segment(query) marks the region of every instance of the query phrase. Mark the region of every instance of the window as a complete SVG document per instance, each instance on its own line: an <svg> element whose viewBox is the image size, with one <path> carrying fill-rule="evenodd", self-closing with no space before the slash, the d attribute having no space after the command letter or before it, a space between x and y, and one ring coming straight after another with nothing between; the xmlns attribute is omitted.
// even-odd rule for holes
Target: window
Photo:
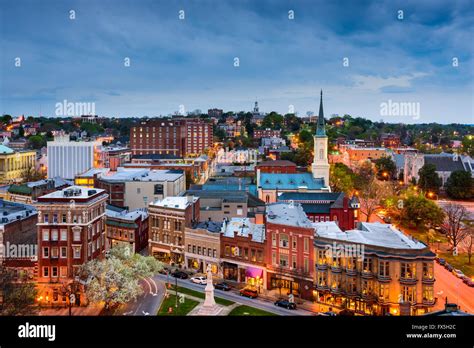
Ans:
<svg viewBox="0 0 474 348"><path fill-rule="evenodd" d="M73 241L77 242L81 240L81 231L79 230L75 230L77 231L73 231Z"/></svg>
<svg viewBox="0 0 474 348"><path fill-rule="evenodd" d="M381 276L388 277L389 275L389 262L387 261L379 261L379 275Z"/></svg>
<svg viewBox="0 0 474 348"><path fill-rule="evenodd" d="M292 268L294 269L298 268L297 267L296 255L292 255Z"/></svg>
<svg viewBox="0 0 474 348"><path fill-rule="evenodd" d="M58 214L53 214L53 223L58 223Z"/></svg>
<svg viewBox="0 0 474 348"><path fill-rule="evenodd" d="M188 253L191 253L191 246L192 245L188 244L188 249L187 247Z"/></svg>
<svg viewBox="0 0 474 348"><path fill-rule="evenodd" d="M423 286L423 301L430 301L430 302L434 300L433 290L433 286Z"/></svg>
<svg viewBox="0 0 474 348"><path fill-rule="evenodd" d="M409 286L403 286L402 289L402 297L404 302L414 302L416 297L415 296L415 287Z"/></svg>
<svg viewBox="0 0 474 348"><path fill-rule="evenodd" d="M60 240L63 241L67 241L67 230L61 230L60 233Z"/></svg>
<svg viewBox="0 0 474 348"><path fill-rule="evenodd" d="M292 238L292 248L295 249L297 248L297 238L298 237L294 236Z"/></svg>
<svg viewBox="0 0 474 348"><path fill-rule="evenodd" d="M49 218L48 214L45 214L44 217L44 223L48 223L49 222Z"/></svg>
<svg viewBox="0 0 474 348"><path fill-rule="evenodd" d="M58 230L52 230L51 233L51 240L53 241L57 241L58 239Z"/></svg>
<svg viewBox="0 0 474 348"><path fill-rule="evenodd" d="M45 241L49 241L49 230L43 230L42 232L43 236L42 240Z"/></svg>
<svg viewBox="0 0 474 348"><path fill-rule="evenodd" d="M379 298L383 300L388 300L389 298L389 284L380 284L379 289Z"/></svg>
<svg viewBox="0 0 474 348"><path fill-rule="evenodd" d="M136 193L139 194L141 194L141 188L137 187L136 189Z"/></svg>
<svg viewBox="0 0 474 348"><path fill-rule="evenodd" d="M60 277L67 277L67 267L63 266L61 266L60 269Z"/></svg>
<svg viewBox="0 0 474 348"><path fill-rule="evenodd" d="M304 260L304 272L307 273L309 272L309 259L305 257Z"/></svg>
<svg viewBox="0 0 474 348"><path fill-rule="evenodd" d="M62 255L59 257L63 258L67 258L67 247L61 247L61 253L60 255Z"/></svg>
<svg viewBox="0 0 474 348"><path fill-rule="evenodd" d="M273 251L272 254L272 264L275 265L277 264L276 259L276 252Z"/></svg>
<svg viewBox="0 0 474 348"><path fill-rule="evenodd" d="M244 258L247 259L248 259L248 248L244 248Z"/></svg>
<svg viewBox="0 0 474 348"><path fill-rule="evenodd" d="M370 258L364 258L363 265L363 271L366 272L372 272L372 259Z"/></svg>
<svg viewBox="0 0 474 348"><path fill-rule="evenodd" d="M306 236L304 239L304 252L308 252L309 250L309 240Z"/></svg>
<svg viewBox="0 0 474 348"><path fill-rule="evenodd" d="M272 233L272 246L275 246L276 248L276 233Z"/></svg>
<svg viewBox="0 0 474 348"><path fill-rule="evenodd" d="M67 219L66 214L62 214L62 223L66 223L67 221Z"/></svg>
<svg viewBox="0 0 474 348"><path fill-rule="evenodd" d="M280 266L283 267L287 267L288 265L288 255L284 255L280 254L279 256L280 260Z"/></svg>
<svg viewBox="0 0 474 348"><path fill-rule="evenodd" d="M198 254L201 255L201 248L202 247L198 246Z"/></svg>
<svg viewBox="0 0 474 348"><path fill-rule="evenodd" d="M284 234L280 234L279 239L280 237L280 247L287 248L288 248L289 244L288 237L288 235Z"/></svg>
<svg viewBox="0 0 474 348"><path fill-rule="evenodd" d="M195 255L196 253L196 247L194 244L192 247L192 251Z"/></svg>
<svg viewBox="0 0 474 348"><path fill-rule="evenodd" d="M58 277L58 267L54 266L52 268L52 277Z"/></svg>
<svg viewBox="0 0 474 348"><path fill-rule="evenodd" d="M433 264L431 263L423 262L423 278L426 279L433 279Z"/></svg>
<svg viewBox="0 0 474 348"><path fill-rule="evenodd" d="M263 254L262 250L257 250L257 262L263 262Z"/></svg>
<svg viewBox="0 0 474 348"><path fill-rule="evenodd" d="M58 247L52 247L51 250L51 258L58 258L59 256L59 251Z"/></svg>
<svg viewBox="0 0 474 348"><path fill-rule="evenodd" d="M256 261L256 251L255 249L251 249L251 261L254 262Z"/></svg>
<svg viewBox="0 0 474 348"><path fill-rule="evenodd" d="M49 258L49 247L43 247L43 258Z"/></svg>
<svg viewBox="0 0 474 348"><path fill-rule="evenodd" d="M216 249L213 249L213 257L216 258L217 257L217 253Z"/></svg>
<svg viewBox="0 0 474 348"><path fill-rule="evenodd" d="M415 278L415 268L413 263L402 262L401 265L401 273L400 277L406 279L408 278L409 279Z"/></svg>
<svg viewBox="0 0 474 348"><path fill-rule="evenodd" d="M49 268L47 267L43 267L43 277L49 277Z"/></svg>
<svg viewBox="0 0 474 348"><path fill-rule="evenodd" d="M81 247L79 246L74 246L73 249L73 257L76 259L80 259L81 257Z"/></svg>

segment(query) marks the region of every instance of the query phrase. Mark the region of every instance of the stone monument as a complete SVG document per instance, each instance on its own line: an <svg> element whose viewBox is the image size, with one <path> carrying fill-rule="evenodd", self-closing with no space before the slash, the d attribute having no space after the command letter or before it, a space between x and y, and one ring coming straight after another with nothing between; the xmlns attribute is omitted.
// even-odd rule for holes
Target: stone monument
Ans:
<svg viewBox="0 0 474 348"><path fill-rule="evenodd" d="M212 277L211 265L208 264L206 271L207 275L207 280L205 290L205 299L203 304L197 306L193 311L188 314L190 315L216 316L222 313L223 307L217 304L216 303L214 297L214 287Z"/></svg>

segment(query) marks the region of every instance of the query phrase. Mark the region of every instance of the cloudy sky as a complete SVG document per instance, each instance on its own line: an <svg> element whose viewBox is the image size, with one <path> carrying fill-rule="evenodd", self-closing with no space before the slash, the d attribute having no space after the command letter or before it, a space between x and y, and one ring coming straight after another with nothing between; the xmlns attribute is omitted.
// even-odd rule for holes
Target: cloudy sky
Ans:
<svg viewBox="0 0 474 348"><path fill-rule="evenodd" d="M154 116L171 114L183 106L186 111L216 107L234 111L251 110L256 98L262 111L287 113L292 106L300 116L318 109L319 89L324 89L325 114L347 114L392 122L474 123L474 6L471 0L364 1L234 0L168 0L96 0L69 1L65 0L1 0L0 37L0 112L15 115L54 115L56 102L95 102L96 113L107 116ZM383 113L381 104L388 103L419 106L419 113ZM130 59L130 66L125 66L126 57ZM184 19L180 19L180 11L184 11ZM71 9L76 19L71 19Z"/></svg>

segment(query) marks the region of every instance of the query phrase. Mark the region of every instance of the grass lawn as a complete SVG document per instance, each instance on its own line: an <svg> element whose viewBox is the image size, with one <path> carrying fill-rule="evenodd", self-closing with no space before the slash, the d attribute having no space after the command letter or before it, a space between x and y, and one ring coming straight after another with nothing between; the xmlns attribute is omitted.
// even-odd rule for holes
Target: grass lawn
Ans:
<svg viewBox="0 0 474 348"><path fill-rule="evenodd" d="M229 314L229 316L276 316L276 314L272 313L252 307L244 305L242 305L233 309Z"/></svg>
<svg viewBox="0 0 474 348"><path fill-rule="evenodd" d="M190 295L194 297L195 297L203 299L205 298L205 294L201 292L194 290L182 287L178 287L178 292L179 292ZM214 296L216 303L221 305L228 306L234 304L234 302L230 300L225 299L218 297ZM175 287L174 286L168 290L172 293L174 291Z"/></svg>
<svg viewBox="0 0 474 348"><path fill-rule="evenodd" d="M426 231L421 232L417 230L413 229L409 229L404 227L402 227L402 229L420 241L426 244L429 244L427 243L428 237L428 232ZM437 240L439 240L441 244L446 243L448 242L446 236L436 231L435 230L433 238L430 238L430 246L434 249L436 249L438 245Z"/></svg>
<svg viewBox="0 0 474 348"><path fill-rule="evenodd" d="M468 257L466 253L462 253L457 256L453 256L450 252L446 252L444 253L440 253L437 255L441 258L443 258L456 269L460 269L465 275L470 277L474 277L474 256L472 257L470 266L468 263Z"/></svg>
<svg viewBox="0 0 474 348"><path fill-rule="evenodd" d="M192 309L196 307L199 303L196 301L186 298L184 303L178 303L178 308L175 307L176 300L176 296L170 294L169 297L164 299L160 308L157 314L159 316L186 316ZM168 313L169 306L173 308L173 313Z"/></svg>

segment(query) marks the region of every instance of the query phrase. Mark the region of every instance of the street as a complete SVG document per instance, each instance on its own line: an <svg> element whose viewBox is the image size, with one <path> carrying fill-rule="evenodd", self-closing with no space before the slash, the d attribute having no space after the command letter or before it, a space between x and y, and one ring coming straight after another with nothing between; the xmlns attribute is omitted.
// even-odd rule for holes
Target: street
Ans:
<svg viewBox="0 0 474 348"><path fill-rule="evenodd" d="M143 316L152 315L156 315L161 304L165 291L165 287L164 283L160 281L156 281L151 278L146 278L140 281L144 291L143 294L138 297L136 301L129 302L122 308L118 311L117 315Z"/></svg>
<svg viewBox="0 0 474 348"><path fill-rule="evenodd" d="M439 298L433 310L439 310L444 309L445 299L448 298L448 302L453 303L457 303L461 310L471 313L474 313L474 288L468 286L462 282L462 280L453 275L453 274L437 263L435 263L434 269L436 282L434 284L434 296Z"/></svg>

